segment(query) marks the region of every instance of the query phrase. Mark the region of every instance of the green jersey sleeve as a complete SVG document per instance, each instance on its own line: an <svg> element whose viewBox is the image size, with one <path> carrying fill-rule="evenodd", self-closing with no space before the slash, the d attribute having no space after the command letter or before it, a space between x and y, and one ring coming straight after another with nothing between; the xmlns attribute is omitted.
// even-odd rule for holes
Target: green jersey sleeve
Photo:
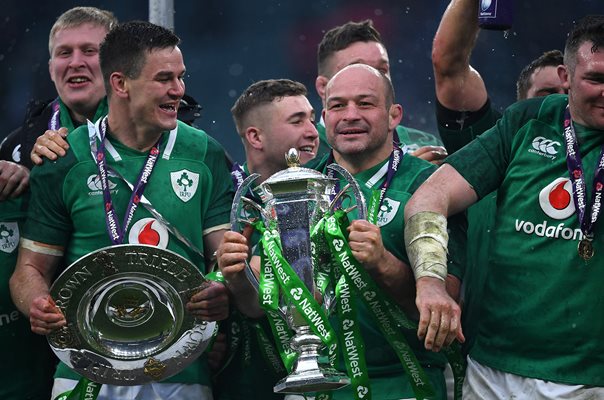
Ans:
<svg viewBox="0 0 604 400"><path fill-rule="evenodd" d="M536 98L516 103L508 108L501 119L491 128L460 150L447 158L445 162L454 167L473 188L480 199L498 188L504 179L511 155L513 141L516 134L525 124L538 115L539 109L543 103L543 98Z"/></svg>
<svg viewBox="0 0 604 400"><path fill-rule="evenodd" d="M24 229L23 237L38 242L54 245L66 246L69 241L72 229L72 225L70 215L65 203L63 195L65 188L64 182L72 166L76 163L76 159L72 151L67 151L66 155L53 162L46 160L42 165L33 167L30 176L30 187L31 193L27 219Z"/></svg>

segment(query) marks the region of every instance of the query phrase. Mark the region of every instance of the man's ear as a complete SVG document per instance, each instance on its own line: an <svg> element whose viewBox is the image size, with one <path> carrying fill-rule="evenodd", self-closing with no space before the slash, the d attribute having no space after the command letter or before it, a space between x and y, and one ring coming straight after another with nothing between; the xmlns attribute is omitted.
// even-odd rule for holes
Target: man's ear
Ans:
<svg viewBox="0 0 604 400"><path fill-rule="evenodd" d="M113 72L109 78L112 91L112 94L123 98L128 97L129 93L129 88L128 81L123 74L118 72Z"/></svg>
<svg viewBox="0 0 604 400"><path fill-rule="evenodd" d="M568 91L570 88L570 72L567 65L559 65L557 68L558 75L560 80L562 84L562 87Z"/></svg>
<svg viewBox="0 0 604 400"><path fill-rule="evenodd" d="M397 125L399 125L402 119L403 115L403 109L401 105L399 104L393 104L390 106L389 113L389 129L391 130L395 129Z"/></svg>
<svg viewBox="0 0 604 400"><path fill-rule="evenodd" d="M262 136L261 131L258 127L250 126L245 130L244 135L246 140L252 148L259 150L263 148L263 134Z"/></svg>
<svg viewBox="0 0 604 400"><path fill-rule="evenodd" d="M318 94L321 97L323 105L325 105L325 92L327 84L330 81L327 77L320 75L316 77L315 83L315 87Z"/></svg>

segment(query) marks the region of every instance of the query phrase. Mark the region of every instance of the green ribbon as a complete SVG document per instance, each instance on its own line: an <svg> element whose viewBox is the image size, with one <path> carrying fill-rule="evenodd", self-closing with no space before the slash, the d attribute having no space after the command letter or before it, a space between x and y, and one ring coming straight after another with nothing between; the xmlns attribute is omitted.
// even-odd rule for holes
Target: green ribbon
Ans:
<svg viewBox="0 0 604 400"><path fill-rule="evenodd" d="M420 400L429 398L435 394L431 384L409 345L406 341L401 331L399 321L407 320L406 316L385 295L365 270L353 256L347 241L340 227L341 223L345 225L347 220L346 215L343 210L338 210L332 215L327 217L325 225L325 235L335 261L342 273L355 289L377 323L384 336L393 348L408 375L415 397Z"/></svg>
<svg viewBox="0 0 604 400"><path fill-rule="evenodd" d="M336 288L336 293L338 300L338 315L342 334L340 337L340 343L346 368L353 387L353 393L356 400L366 400L372 398L371 389L367 365L365 355L365 347L357 317L358 312L355 299L351 295L350 288L350 284L346 276L342 276Z"/></svg>
<svg viewBox="0 0 604 400"><path fill-rule="evenodd" d="M73 389L58 395L54 400L94 400L98 397L102 384L96 383L86 378L82 377Z"/></svg>
<svg viewBox="0 0 604 400"><path fill-rule="evenodd" d="M451 367L454 378L454 400L462 400L462 391L467 364L466 358L462 356L461 345L459 342L455 341L450 345L443 348L442 351L446 357Z"/></svg>
<svg viewBox="0 0 604 400"><path fill-rule="evenodd" d="M259 244L260 250L261 266L259 284L259 298L260 306L264 309L276 343L277 349L287 372L291 372L293 365L297 358L297 354L291 349L290 344L293 334L279 312L279 286L275 279L275 275L272 266L264 250L262 239ZM263 233L265 229L262 224L255 224L254 226L259 232Z"/></svg>
<svg viewBox="0 0 604 400"><path fill-rule="evenodd" d="M335 352L337 345L337 338L323 310L319 305L314 298L314 294L312 294L293 270L281 253L279 241L279 235L277 229L265 230L261 241L264 253L271 266L279 285L283 290L283 294L287 301L293 305L312 330L322 341L328 347L330 354Z"/></svg>
<svg viewBox="0 0 604 400"><path fill-rule="evenodd" d="M273 342L259 323L251 323L251 326L254 330L256 334L257 344L264 359L269 366L270 366L274 376L280 378L286 375L287 372L280 356L279 352L275 347Z"/></svg>

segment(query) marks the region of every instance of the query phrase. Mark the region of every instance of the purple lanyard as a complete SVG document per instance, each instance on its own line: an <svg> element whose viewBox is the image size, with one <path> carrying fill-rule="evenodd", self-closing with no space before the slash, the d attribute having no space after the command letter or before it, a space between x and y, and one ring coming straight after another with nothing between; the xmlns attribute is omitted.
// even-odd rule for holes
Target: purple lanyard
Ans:
<svg viewBox="0 0 604 400"><path fill-rule="evenodd" d="M590 244L593 239L593 229L601 211L602 194L604 187L604 146L602 146L596 169L594 174L593 189L590 207L586 202L586 186L583 167L575 131L570 114L569 105L565 110L563 122L564 130L564 136L566 148L566 159L573 190L573 198L582 232L584 237L579 246L579 252L583 258L588 259L593 255L593 249ZM589 246L590 255L582 254L581 246ZM585 218L586 212L590 218Z"/></svg>
<svg viewBox="0 0 604 400"><path fill-rule="evenodd" d="M97 149L96 139L93 135L90 140L91 148L92 152L96 154L96 158L104 201L107 230L113 245L122 244L125 238L125 233L129 226L146 186L160 153L159 147L161 140L161 136L156 143L150 150L144 166L140 172L133 189L125 214L121 230L112 201L108 183L104 141L106 136L107 124L107 116L100 122L100 141Z"/></svg>
<svg viewBox="0 0 604 400"><path fill-rule="evenodd" d="M402 156L402 152L400 148L400 140L395 129L393 135L393 149L389 157L386 178L380 186L379 202L377 206L378 211L381 206L385 197L385 195L399 167ZM326 165L329 165L334 162L333 149L328 158ZM330 178L334 178L334 171L328 170L326 175ZM335 193L331 196L332 198L339 189L339 182L335 188Z"/></svg>
<svg viewBox="0 0 604 400"><path fill-rule="evenodd" d="M59 100L58 98L53 101L51 106L52 108L52 115L48 123L48 129L51 130L55 131L59 129L60 127L60 107Z"/></svg>

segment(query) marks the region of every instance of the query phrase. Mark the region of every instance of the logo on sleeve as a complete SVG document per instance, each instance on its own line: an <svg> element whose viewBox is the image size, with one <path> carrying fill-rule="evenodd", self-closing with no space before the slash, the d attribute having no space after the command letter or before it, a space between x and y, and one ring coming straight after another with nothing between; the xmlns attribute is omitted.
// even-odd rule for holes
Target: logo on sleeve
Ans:
<svg viewBox="0 0 604 400"><path fill-rule="evenodd" d="M395 217L397 213L400 206L400 202L391 199L386 197L383 201L378 214L377 221L377 225L380 227L384 226L391 222Z"/></svg>
<svg viewBox="0 0 604 400"><path fill-rule="evenodd" d="M575 207L572 195L572 184L569 178L561 178L556 179L540 191L539 196L539 201L541 208L545 214L551 218L559 220L566 219L575 213Z"/></svg>
<svg viewBox="0 0 604 400"><path fill-rule="evenodd" d="M17 163L19 163L21 160L21 144L20 144L16 146L15 147L12 152L12 159Z"/></svg>
<svg viewBox="0 0 604 400"><path fill-rule="evenodd" d="M175 193L183 202L187 202L192 199L197 189L199 180L199 174L184 169L179 171L173 172L170 173L172 187Z"/></svg>
<svg viewBox="0 0 604 400"><path fill-rule="evenodd" d="M0 250L6 253L12 253L17 247L19 240L19 233L18 224L14 222L0 222Z"/></svg>
<svg viewBox="0 0 604 400"><path fill-rule="evenodd" d="M169 241L169 233L165 227L157 220L153 218L144 218L135 222L130 229L128 239L130 244L143 244L155 246L166 249Z"/></svg>
<svg viewBox="0 0 604 400"><path fill-rule="evenodd" d="M98 174L96 175L90 175L87 179L86 185L90 189L89 196L98 195L102 195L102 186L100 178ZM108 179L108 186L111 192L115 189L117 184Z"/></svg>
<svg viewBox="0 0 604 400"><path fill-rule="evenodd" d="M561 143L541 136L535 137L532 142L532 147L528 151L531 153L535 154L551 159L555 159L558 153L558 149L561 145Z"/></svg>

